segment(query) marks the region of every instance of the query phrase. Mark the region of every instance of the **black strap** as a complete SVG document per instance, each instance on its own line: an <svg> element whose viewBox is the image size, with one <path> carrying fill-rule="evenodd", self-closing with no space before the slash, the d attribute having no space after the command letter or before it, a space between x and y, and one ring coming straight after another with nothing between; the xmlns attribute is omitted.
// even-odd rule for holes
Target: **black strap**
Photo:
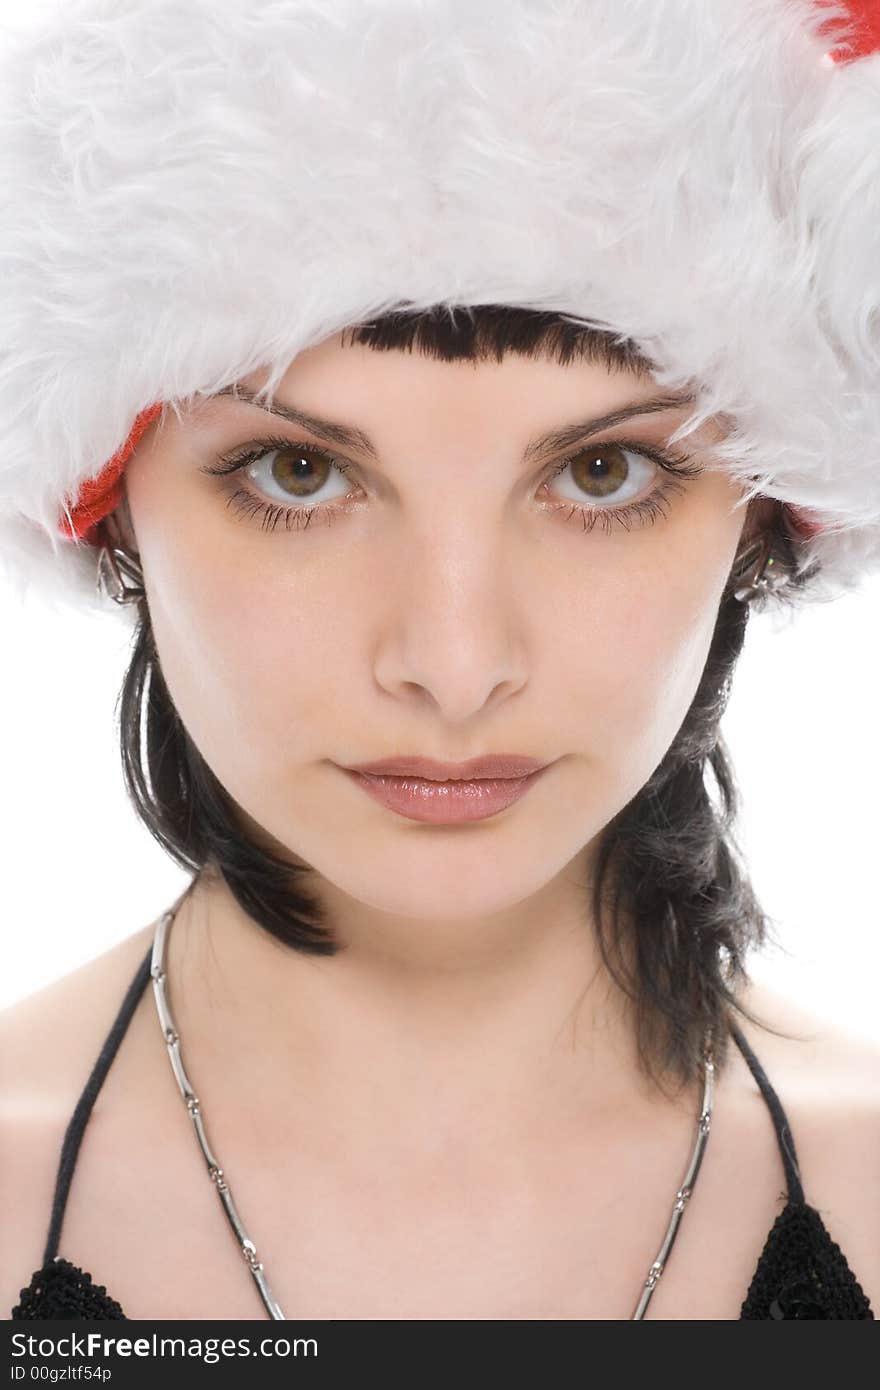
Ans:
<svg viewBox="0 0 880 1390"><path fill-rule="evenodd" d="M51 1218L43 1259L44 1266L55 1260L58 1248L62 1223L72 1176L86 1124L91 1113L94 1102L123 1038L139 1000L151 976L152 943L131 983L71 1117L64 1135L57 1176Z"/></svg>
<svg viewBox="0 0 880 1390"><path fill-rule="evenodd" d="M748 1064L769 1108L773 1120L786 1177L789 1203L804 1203L804 1198L794 1141L787 1116L778 1097L758 1059L738 1027L731 1022L731 1034Z"/></svg>

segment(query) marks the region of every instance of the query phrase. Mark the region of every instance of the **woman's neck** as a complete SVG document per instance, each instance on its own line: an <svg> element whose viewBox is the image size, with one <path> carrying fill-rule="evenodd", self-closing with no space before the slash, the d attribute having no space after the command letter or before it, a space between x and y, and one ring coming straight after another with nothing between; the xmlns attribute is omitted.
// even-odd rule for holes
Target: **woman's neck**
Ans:
<svg viewBox="0 0 880 1390"><path fill-rule="evenodd" d="M657 1114L673 1105L639 1070L631 1014L602 966L586 910L583 883L555 880L540 897L484 920L417 920L391 917L327 890L328 917L343 948L334 956L307 955L281 943L247 917L221 878L204 876L181 904L167 944L168 989L185 1060L198 1078L199 1095L232 1097L267 1143L303 1142L303 1121L361 1160L389 1148L417 1159L488 1151L498 1145L542 1142L551 1134L564 1138L621 1113ZM690 1116L699 1102L695 1091L674 1102Z"/></svg>

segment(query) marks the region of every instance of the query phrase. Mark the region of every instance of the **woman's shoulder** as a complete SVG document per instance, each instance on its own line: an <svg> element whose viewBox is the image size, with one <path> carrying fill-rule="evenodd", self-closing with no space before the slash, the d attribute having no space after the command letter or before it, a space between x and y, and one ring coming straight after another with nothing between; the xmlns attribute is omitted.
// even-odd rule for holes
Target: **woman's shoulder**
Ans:
<svg viewBox="0 0 880 1390"><path fill-rule="evenodd" d="M150 944L152 926L137 932L68 973L0 1011L0 1227L3 1231L4 1258L0 1274L0 1317L7 1317L23 1286L41 1263L50 1220L60 1150L66 1127L134 975Z"/></svg>
<svg viewBox="0 0 880 1390"><path fill-rule="evenodd" d="M78 1096L136 971L151 942L152 925L138 931L64 975L0 1011L0 1096L3 1106L24 1104L31 1113L36 1099L42 1109L51 1105L54 1098L69 1099L73 1085Z"/></svg>
<svg viewBox="0 0 880 1390"><path fill-rule="evenodd" d="M833 1239L837 1242L876 1312L880 1317L880 1041L816 1010L801 1005L764 986L752 985L741 1000L755 1015L785 1036L778 1036L745 1020L738 1020L740 1029L757 1057L786 1113L795 1148L806 1203L816 1208Z"/></svg>
<svg viewBox="0 0 880 1390"><path fill-rule="evenodd" d="M849 1109L862 1115L864 1123L880 1125L880 1038L811 1007L807 1007L768 986L753 982L739 998L750 1012L776 1032L769 1031L744 1018L736 1021L779 1094L785 1088L793 1102L817 1114Z"/></svg>

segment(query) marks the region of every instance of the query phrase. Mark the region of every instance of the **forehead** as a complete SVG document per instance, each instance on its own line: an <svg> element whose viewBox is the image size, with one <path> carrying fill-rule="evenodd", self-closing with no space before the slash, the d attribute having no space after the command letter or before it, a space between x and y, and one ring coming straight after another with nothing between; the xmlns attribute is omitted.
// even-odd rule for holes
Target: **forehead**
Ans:
<svg viewBox="0 0 880 1390"><path fill-rule="evenodd" d="M269 398L280 389L282 382L316 376L319 369L350 376L346 362L352 358L365 364L374 380L387 381L405 375L404 362L419 363L421 377L430 376L429 364L465 364L485 380L488 366L505 367L505 378L523 374L525 363L534 362L546 369L554 362L561 367L580 366L582 373L592 368L611 377L625 376L631 384L652 383L658 364L634 340L611 330L575 320L561 313L501 305L456 306L440 305L417 311L391 311L373 319L347 326L299 353L289 364L260 368L238 378L238 382L252 390L262 391L268 385ZM449 373L434 373L435 380L448 379Z"/></svg>
<svg viewBox="0 0 880 1390"><path fill-rule="evenodd" d="M337 340L326 342L295 359L270 398L262 392L266 369L248 375L209 398L205 408L223 409L223 400L249 414L248 405L306 430L339 447L357 451L378 461L381 450L368 431L378 435L389 428L411 428L459 437L466 431L498 432L508 424L532 436L525 448L526 463L549 449L567 446L586 432L610 428L634 416L681 410L694 402L692 392L659 391L652 377L577 360L564 366L552 358L511 354L498 361L439 362L427 354L346 347Z"/></svg>
<svg viewBox="0 0 880 1390"><path fill-rule="evenodd" d="M695 403L694 389L658 389L655 361L626 335L554 312L495 305L459 306L440 305L428 310L394 311L351 325L302 350L292 360L255 369L214 395L192 397L200 419L224 418L233 410L241 423L279 416L337 446L377 459L380 451L371 435L386 442L388 433L417 430L423 447L425 430L453 445L466 434L484 440L510 429L520 437L529 457L541 447L568 441L546 438L552 430L573 432L628 405L670 409Z"/></svg>

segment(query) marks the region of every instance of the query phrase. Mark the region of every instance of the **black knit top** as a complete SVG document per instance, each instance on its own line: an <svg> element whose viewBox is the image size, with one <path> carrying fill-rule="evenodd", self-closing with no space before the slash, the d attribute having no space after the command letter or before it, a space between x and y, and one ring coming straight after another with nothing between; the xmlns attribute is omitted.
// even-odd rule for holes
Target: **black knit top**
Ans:
<svg viewBox="0 0 880 1390"><path fill-rule="evenodd" d="M829 1234L818 1211L805 1202L792 1134L783 1107L751 1047L735 1026L731 1033L747 1062L767 1104L775 1128L787 1185L787 1201L768 1233L740 1311L740 1319L875 1319L875 1313L841 1250ZM50 1222L41 1268L35 1272L10 1315L12 1319L127 1319L119 1302L87 1272L57 1253L66 1201L83 1133L95 1100L139 1000L150 979L152 946L139 966L70 1119L62 1144Z"/></svg>

